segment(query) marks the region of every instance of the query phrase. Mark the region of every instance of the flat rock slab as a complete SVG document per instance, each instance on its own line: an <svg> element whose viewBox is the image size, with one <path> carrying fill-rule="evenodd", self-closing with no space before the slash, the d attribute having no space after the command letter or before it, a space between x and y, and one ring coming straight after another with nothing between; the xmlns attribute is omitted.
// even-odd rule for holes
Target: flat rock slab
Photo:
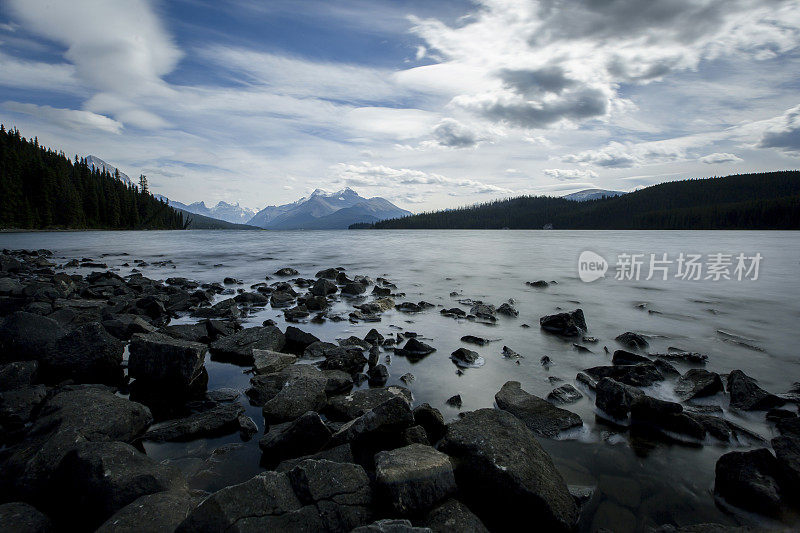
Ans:
<svg viewBox="0 0 800 533"><path fill-rule="evenodd" d="M412 400L412 395L411 391L404 387L396 386L389 386L387 387L364 389L360 389L346 395L331 396L328 401L328 405L325 411L326 415L335 420L346 421L359 417L369 410L374 408L390 399L394 397L402 397L410 404Z"/></svg>
<svg viewBox="0 0 800 533"><path fill-rule="evenodd" d="M435 504L456 491L455 479L452 466L448 456L429 446L421 444L411 444L411 445L392 450L379 452L375 457L377 486L385 506L402 515L408 515L428 510Z"/></svg>
<svg viewBox="0 0 800 533"><path fill-rule="evenodd" d="M256 374L266 374L278 372L297 361L297 356L269 350L265 350L253 349L254 367Z"/></svg>
<svg viewBox="0 0 800 533"><path fill-rule="evenodd" d="M129 375L133 378L143 380L153 384L170 385L184 388L188 388L199 375L204 364L207 348L204 344L175 338L159 333L134 335L129 346Z"/></svg>
<svg viewBox="0 0 800 533"><path fill-rule="evenodd" d="M102 525L97 529L97 533L136 533L144 531L151 532L172 532L202 500L202 496L192 495L184 491L167 491L141 496L114 514Z"/></svg>
<svg viewBox="0 0 800 533"><path fill-rule="evenodd" d="M188 417L164 422L157 427L148 431L144 436L144 440L148 440L156 442L187 441L202 437L218 436L235 432L240 429L239 416L244 413L244 409L239 403L228 403L218 405L209 410L194 414Z"/></svg>
<svg viewBox="0 0 800 533"><path fill-rule="evenodd" d="M545 400L522 390L519 382L509 380L494 397L499 408L509 412L524 422L527 427L539 436L551 438L557 436L560 432L582 426L582 420L577 414L557 407Z"/></svg>
<svg viewBox="0 0 800 533"><path fill-rule="evenodd" d="M280 351L286 342L283 334L276 326L264 326L262 327L247 328L217 340L210 345L212 355L220 359L243 365L253 365L253 349Z"/></svg>

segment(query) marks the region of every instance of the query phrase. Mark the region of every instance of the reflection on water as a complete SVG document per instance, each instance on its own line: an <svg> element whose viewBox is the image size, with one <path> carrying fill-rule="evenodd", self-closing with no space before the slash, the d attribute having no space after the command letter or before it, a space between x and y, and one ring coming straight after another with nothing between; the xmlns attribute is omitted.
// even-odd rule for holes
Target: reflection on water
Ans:
<svg viewBox="0 0 800 533"><path fill-rule="evenodd" d="M284 266L296 267L302 277L312 277L319 269L342 266L351 275L384 276L396 284L410 302L425 300L439 306L458 307L457 299L468 298L498 305L513 297L520 317L502 316L492 325L440 316L438 307L418 314L387 312L378 324L309 323L300 327L329 342L354 335L362 337L375 325L384 335L403 330L415 332L438 350L415 364L392 354L389 384L405 385L398 378L410 371L416 378L410 385L416 403L429 402L451 420L460 412L444 401L460 393L465 411L493 405L494 395L507 380L519 380L526 391L544 397L560 383L574 383L578 370L611 362L604 345L612 352L619 347L613 338L629 330L649 336L650 352L664 352L675 347L709 355L707 369L725 374L736 367L759 380L761 386L773 392L785 392L800 375L795 339L800 310L800 232L433 231L229 232L184 232L103 232L0 234L0 248L47 248L62 256L101 258L114 268L138 258L150 263L171 258L175 265L142 269L151 278L182 276L209 283L230 276L252 285ZM711 496L716 458L730 449L713 443L694 447L653 441L596 420L592 395L583 388L584 399L567 407L582 417L585 428L560 441L542 440L569 484L599 486L600 492L583 517L583 528L606 527L617 530L667 523L682 525L702 522L741 523L754 518L721 511ZM613 265L604 279L585 284L578 279L577 259L587 249L613 261L618 254L741 253L763 255L758 281L614 281ZM190 473L201 488L216 489L214 485L203 486L203 469L222 469L226 483L243 481L259 471L257 438L241 445L238 434L222 438L178 444L147 445L148 453L159 459L170 459ZM594 343L585 343L588 351L539 330L538 320L543 314L582 308ZM485 359L484 366L458 371L448 355L463 344L459 338L469 334L498 340L483 346L468 345ZM246 389L249 378L239 366L209 362L210 389L224 387ZM729 411L724 396L713 399L723 407L727 418L769 439L773 432L760 413L742 415ZM270 317L284 327L283 312L267 307L246 320L255 325ZM659 398L675 399L670 382L649 388L648 393ZM519 360L501 356L504 344L523 356ZM259 408L248 407L248 413L264 430ZM536 280L558 281L543 289L525 284ZM227 443L237 443L218 452L216 463L207 459L213 450ZM339 302L332 312L350 313L350 303ZM539 361L547 355L553 363L545 367ZM682 372L690 367L676 362Z"/></svg>

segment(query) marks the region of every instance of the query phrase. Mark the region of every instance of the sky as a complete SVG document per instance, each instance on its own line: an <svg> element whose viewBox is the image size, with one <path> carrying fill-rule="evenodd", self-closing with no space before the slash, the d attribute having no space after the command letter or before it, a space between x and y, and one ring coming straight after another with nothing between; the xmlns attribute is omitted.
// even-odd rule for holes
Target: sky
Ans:
<svg viewBox="0 0 800 533"><path fill-rule="evenodd" d="M336 190L349 186L366 197L381 196L415 213L525 194L561 195L590 187L627 191L668 180L800 167L800 0L336 0L170 0L3 0L0 4L0 122L67 154L96 155L134 178L146 173L152 191L185 203L227 201L256 209L291 202L317 188Z"/></svg>

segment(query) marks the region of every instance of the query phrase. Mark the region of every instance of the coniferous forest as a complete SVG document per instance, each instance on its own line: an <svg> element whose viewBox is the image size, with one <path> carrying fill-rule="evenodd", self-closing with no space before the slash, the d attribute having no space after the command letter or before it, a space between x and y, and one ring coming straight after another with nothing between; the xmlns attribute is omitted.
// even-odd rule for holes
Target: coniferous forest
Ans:
<svg viewBox="0 0 800 533"><path fill-rule="evenodd" d="M182 215L162 201L132 185L128 185L106 172L90 168L84 160L71 160L62 153L39 145L38 139L26 140L17 129L7 130L0 124L0 228L33 229L184 229L185 223Z"/></svg>
<svg viewBox="0 0 800 533"><path fill-rule="evenodd" d="M672 229L680 230L721 229L733 230L756 229L800 230L800 171L783 171L668 182L652 186L620 196L580 202L545 196L526 196L490 202L451 210L423 213L402 218L381 221L371 225L353 225L351 229L503 229L541 229L546 226L561 229Z"/></svg>

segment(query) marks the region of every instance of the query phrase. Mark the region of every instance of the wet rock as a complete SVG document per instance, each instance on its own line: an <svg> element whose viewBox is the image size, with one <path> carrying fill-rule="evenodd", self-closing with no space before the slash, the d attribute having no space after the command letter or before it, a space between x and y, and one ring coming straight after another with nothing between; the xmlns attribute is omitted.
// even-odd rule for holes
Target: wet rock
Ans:
<svg viewBox="0 0 800 533"><path fill-rule="evenodd" d="M800 439L796 436L779 436L772 439L771 443L774 450L783 475L781 481L786 493L794 495L793 503L796 505L800 491Z"/></svg>
<svg viewBox="0 0 800 533"><path fill-rule="evenodd" d="M52 348L40 355L41 372L45 380L55 382L70 379L80 383L93 383L116 384L122 380L123 375L122 364L124 344L112 336L96 321L78 327L57 340Z"/></svg>
<svg viewBox="0 0 800 533"><path fill-rule="evenodd" d="M186 488L185 481L180 471L173 467L162 465L129 445L121 442L81 442L63 458L56 474L56 485L64 499L58 503L63 504L73 526L97 527L112 515L141 496L171 490L181 490ZM81 513L75 513L74 509L80 509Z"/></svg>
<svg viewBox="0 0 800 533"><path fill-rule="evenodd" d="M372 328L365 336L364 339L367 343L372 344L382 344L385 339L383 335L379 333L376 329Z"/></svg>
<svg viewBox="0 0 800 533"><path fill-rule="evenodd" d="M482 363L483 359L477 352L463 348L459 348L453 352L450 357L453 362L458 366L464 368L478 366Z"/></svg>
<svg viewBox="0 0 800 533"><path fill-rule="evenodd" d="M0 361L7 362L13 361L38 359L41 355L51 350L57 340L64 336L65 332L57 322L49 318L18 310L0 321Z"/></svg>
<svg viewBox="0 0 800 533"><path fill-rule="evenodd" d="M18 388L8 391L0 392L0 427L5 429L5 434L0 436L0 441L10 437L11 430L20 430L27 424L33 420L35 414L47 396L47 388L43 385L31 385L20 388Z"/></svg>
<svg viewBox="0 0 800 533"><path fill-rule="evenodd" d="M418 425L414 425L404 430L401 435L402 445L421 444L428 446L431 444L423 427Z"/></svg>
<svg viewBox="0 0 800 533"><path fill-rule="evenodd" d="M12 502L0 504L0 524L5 532L10 533L48 533L55 530L49 518L31 505L23 502Z"/></svg>
<svg viewBox="0 0 800 533"><path fill-rule="evenodd" d="M129 375L134 378L154 387L169 387L176 393L187 391L192 388L193 383L201 377L204 364L207 347L199 343L177 339L158 333L150 334L135 334L129 346Z"/></svg>
<svg viewBox="0 0 800 533"><path fill-rule="evenodd" d="M536 281L530 282L526 282L526 285L536 288L545 288L549 286L548 282L544 280L538 280Z"/></svg>
<svg viewBox="0 0 800 533"><path fill-rule="evenodd" d="M504 303L497 309L496 313L508 316L517 317L519 314L518 310L508 303Z"/></svg>
<svg viewBox="0 0 800 533"><path fill-rule="evenodd" d="M478 517L473 513L463 504L457 500L453 499L449 499L444 502L429 512L422 520L421 525L428 528L432 531L444 533L460 533L464 532L477 533L488 533L488 530Z"/></svg>
<svg viewBox="0 0 800 533"><path fill-rule="evenodd" d="M548 394L547 399L551 402L558 404L568 404L575 403L584 397L572 384L565 384L556 388Z"/></svg>
<svg viewBox="0 0 800 533"><path fill-rule="evenodd" d="M309 290L310 293L316 296L327 296L331 294L335 294L338 290L338 286L332 281L328 279L324 278L318 278L314 283Z"/></svg>
<svg viewBox="0 0 800 533"><path fill-rule="evenodd" d="M477 304L472 306L470 310L470 314L484 320L495 321L496 317L497 310L493 305L481 304Z"/></svg>
<svg viewBox="0 0 800 533"><path fill-rule="evenodd" d="M649 345L646 339L642 335L632 332L626 332L614 338L616 341L625 346L630 348L642 350L646 349Z"/></svg>
<svg viewBox="0 0 800 533"><path fill-rule="evenodd" d="M382 386L387 382L389 375L388 370L384 364L379 364L369 369L368 373L369 381L370 386Z"/></svg>
<svg viewBox="0 0 800 533"><path fill-rule="evenodd" d="M391 386L387 387L357 390L347 395L333 396L329 399L325 414L333 420L346 421L359 417L389 400L396 397L400 397L410 405L412 400L412 394L408 389L398 386Z"/></svg>
<svg viewBox="0 0 800 533"><path fill-rule="evenodd" d="M263 438L258 442L263 454L262 460L267 464L276 464L283 459L311 454L317 452L326 445L331 436L331 432L316 412L310 411L305 413L293 421L272 426Z"/></svg>
<svg viewBox="0 0 800 533"><path fill-rule="evenodd" d="M440 315L447 316L457 318L463 318L468 314L460 308L453 308L440 310Z"/></svg>
<svg viewBox="0 0 800 533"><path fill-rule="evenodd" d="M787 409L777 408L772 408L767 411L765 418L769 421L773 422L777 422L784 419L796 418L799 415L795 412Z"/></svg>
<svg viewBox="0 0 800 533"><path fill-rule="evenodd" d="M684 401L690 399L710 396L724 391L722 380L718 374L701 369L691 369L680 377L675 387L676 394Z"/></svg>
<svg viewBox="0 0 800 533"><path fill-rule="evenodd" d="M436 349L426 343L419 341L416 337L411 337L402 348L397 348L394 350L397 355L406 357L412 362L418 361L436 350Z"/></svg>
<svg viewBox="0 0 800 533"><path fill-rule="evenodd" d="M367 411L362 415L343 425L333 436L331 440L331 445L338 445L350 441L361 445L360 441L375 440L384 437L396 436L405 429L413 425L413 415L409 403L402 397L396 396Z"/></svg>
<svg viewBox="0 0 800 533"><path fill-rule="evenodd" d="M786 402L777 396L766 391L757 385L756 381L745 374L740 370L734 370L728 375L727 384L728 391L730 394L730 406L738 409L745 410L764 410L782 405Z"/></svg>
<svg viewBox="0 0 800 533"><path fill-rule="evenodd" d="M253 364L253 356L252 352L254 349L280 351L285 343L285 338L282 332L275 326L263 326L243 329L237 332L219 339L210 344L211 354L216 358L238 364L249 366Z"/></svg>
<svg viewBox="0 0 800 533"><path fill-rule="evenodd" d="M317 337L298 328L293 326L288 326L284 334L285 340L285 351L298 355L302 355L307 347L314 343L319 342Z"/></svg>
<svg viewBox="0 0 800 533"><path fill-rule="evenodd" d="M299 305L288 309L284 309L284 318L288 321L293 322L297 322L311 315L308 309L305 305Z"/></svg>
<svg viewBox="0 0 800 533"><path fill-rule="evenodd" d="M406 373L399 377L400 381L401 381L407 385L410 385L416 379L414 375L411 373Z"/></svg>
<svg viewBox="0 0 800 533"><path fill-rule="evenodd" d="M636 387L650 386L658 381L663 381L664 377L655 365L651 363L642 363L634 365L614 366L602 366L586 369L585 372L595 380L599 380L603 378L611 378L619 382L627 384Z"/></svg>
<svg viewBox="0 0 800 533"><path fill-rule="evenodd" d="M394 306L399 311L410 313L415 313L420 312L424 309L417 304L412 302L403 302Z"/></svg>
<svg viewBox="0 0 800 533"><path fill-rule="evenodd" d="M295 299L295 295L290 293L286 291L276 291L271 294L270 299L270 303L273 308L282 308L291 306Z"/></svg>
<svg viewBox="0 0 800 533"><path fill-rule="evenodd" d="M341 347L336 347L325 350L325 360L320 363L320 368L324 370L341 370L350 374L356 374L362 372L364 365L368 362L359 348L352 350Z"/></svg>
<svg viewBox="0 0 800 533"><path fill-rule="evenodd" d="M148 431L144 436L144 440L159 442L166 442L187 441L202 437L208 437L219 436L236 432L240 429L239 417L245 410L239 403L227 403L218 405L210 409L179 419L167 421Z"/></svg>
<svg viewBox="0 0 800 533"><path fill-rule="evenodd" d="M548 531L573 531L578 517L578 510L563 480L551 460L522 421L509 413L493 409L481 409L467 414L449 425L439 449L448 454L454 464L456 481L471 508L483 510L482 516L490 516L497 522L489 525L492 529L512 528L521 523L536 523L538 527Z"/></svg>
<svg viewBox="0 0 800 533"><path fill-rule="evenodd" d="M511 359L518 359L523 357L518 353L512 349L507 346L503 346L503 348L501 354L503 357Z"/></svg>
<svg viewBox="0 0 800 533"><path fill-rule="evenodd" d="M653 360L653 365L664 377L670 376L675 377L679 377L681 374L673 365L666 361L659 359Z"/></svg>
<svg viewBox="0 0 800 533"><path fill-rule="evenodd" d="M38 377L38 361L17 361L6 364L0 364L0 392L12 390L30 386L35 383Z"/></svg>
<svg viewBox="0 0 800 533"><path fill-rule="evenodd" d="M344 285L341 290L342 295L351 296L355 296L363 294L366 292L367 284L360 282L349 282Z"/></svg>
<svg viewBox="0 0 800 533"><path fill-rule="evenodd" d="M370 524L353 529L352 533L430 533L431 529L420 527L415 527L408 519L381 519Z"/></svg>
<svg viewBox="0 0 800 533"><path fill-rule="evenodd" d="M121 340L129 340L135 333L152 333L158 330L154 326L139 316L131 314L119 314L110 319L102 321L103 327L111 334ZM194 331L201 331L207 341L207 333L204 326L200 323L199 330ZM191 328L195 325L185 325L183 326L169 326L172 328ZM179 329L174 333L166 332L172 336L181 337L178 333ZM185 339L189 341L195 339Z"/></svg>
<svg viewBox="0 0 800 533"><path fill-rule="evenodd" d="M763 448L745 452L730 452L720 457L716 464L714 493L732 505L762 514L776 516L780 513L782 491L779 485L779 480L781 476L781 465L769 450Z"/></svg>
<svg viewBox="0 0 800 533"><path fill-rule="evenodd" d="M529 429L539 436L552 438L556 436L562 431L582 426L582 420L577 414L554 406L550 402L522 390L519 381L510 381L505 383L501 389L495 396L495 400L499 408L512 414L524 422Z"/></svg>
<svg viewBox="0 0 800 533"><path fill-rule="evenodd" d="M316 278L323 278L333 280L337 279L337 275L341 272L335 268L329 268L317 272L315 275Z"/></svg>
<svg viewBox="0 0 800 533"><path fill-rule="evenodd" d="M283 277L292 276L298 275L298 271L296 269L289 267L284 267L274 272L274 275Z"/></svg>
<svg viewBox="0 0 800 533"><path fill-rule="evenodd" d="M653 362L649 358L623 350L616 350L612 357L612 365L635 365L641 363L649 363Z"/></svg>
<svg viewBox="0 0 800 533"><path fill-rule="evenodd" d="M454 492L456 487L453 469L448 456L431 447L420 444L411 445L388 451L379 452L375 457L377 490L384 506L401 515L408 515L425 511Z"/></svg>
<svg viewBox="0 0 800 533"><path fill-rule="evenodd" d="M655 357L668 360L676 360L694 364L706 364L708 357L707 355L695 352L677 351L673 352L671 351L666 353L651 353L649 357Z"/></svg>
<svg viewBox="0 0 800 533"><path fill-rule="evenodd" d="M263 350L253 349L254 368L255 374L269 374L278 372L295 363L298 358L294 355L268 350Z"/></svg>
<svg viewBox="0 0 800 533"><path fill-rule="evenodd" d="M430 443L436 443L443 437L446 431L446 426L442 415L440 411L434 408L427 403L423 403L413 410L414 422L418 425L423 427Z"/></svg>
<svg viewBox="0 0 800 533"><path fill-rule="evenodd" d="M140 497L118 511L97 529L97 533L137 533L141 531L156 532L172 532L202 500L201 496L191 494L185 491L166 491Z"/></svg>
<svg viewBox="0 0 800 533"><path fill-rule="evenodd" d="M262 410L266 422L270 424L293 420L309 411L321 412L327 404L327 398L326 389L328 380L323 373L307 365L294 365L286 369L294 372L281 373L277 374L280 380L278 384L280 388L276 394L264 403ZM309 367L308 371L300 368L300 367Z"/></svg>
<svg viewBox="0 0 800 533"><path fill-rule="evenodd" d="M481 346L488 344L490 340L472 335L461 336L461 341L466 343L475 344Z"/></svg>
<svg viewBox="0 0 800 533"><path fill-rule="evenodd" d="M463 406L463 401L460 394L455 394L457 395L452 396L446 400L446 404L459 409Z"/></svg>
<svg viewBox="0 0 800 533"><path fill-rule="evenodd" d="M351 336L346 339L341 339L338 341L340 346L347 348L347 347L354 346L359 348L363 350L367 350L371 348L372 344L355 336Z"/></svg>
<svg viewBox="0 0 800 533"><path fill-rule="evenodd" d="M337 463L351 463L355 464L355 460L350 443L344 444L323 450L314 454L283 460L273 469L278 472L287 472L292 469L300 463L307 459L331 461Z"/></svg>
<svg viewBox="0 0 800 533"><path fill-rule="evenodd" d="M610 378L602 378L597 382L595 390L596 394L596 407L617 421L623 421L627 420L632 405L635 400L644 396L644 393L638 388L622 383Z"/></svg>
<svg viewBox="0 0 800 533"><path fill-rule="evenodd" d="M634 399L630 407L631 421L632 426L643 426L660 431L670 437L674 435L684 435L692 439L701 440L705 437L706 432L702 424L683 412L682 406L677 403L657 399L647 396L641 396Z"/></svg>
<svg viewBox="0 0 800 533"><path fill-rule="evenodd" d="M587 329L584 315L581 309L576 309L575 311L544 316L540 318L540 325L542 329L548 332L564 336L581 336Z"/></svg>

